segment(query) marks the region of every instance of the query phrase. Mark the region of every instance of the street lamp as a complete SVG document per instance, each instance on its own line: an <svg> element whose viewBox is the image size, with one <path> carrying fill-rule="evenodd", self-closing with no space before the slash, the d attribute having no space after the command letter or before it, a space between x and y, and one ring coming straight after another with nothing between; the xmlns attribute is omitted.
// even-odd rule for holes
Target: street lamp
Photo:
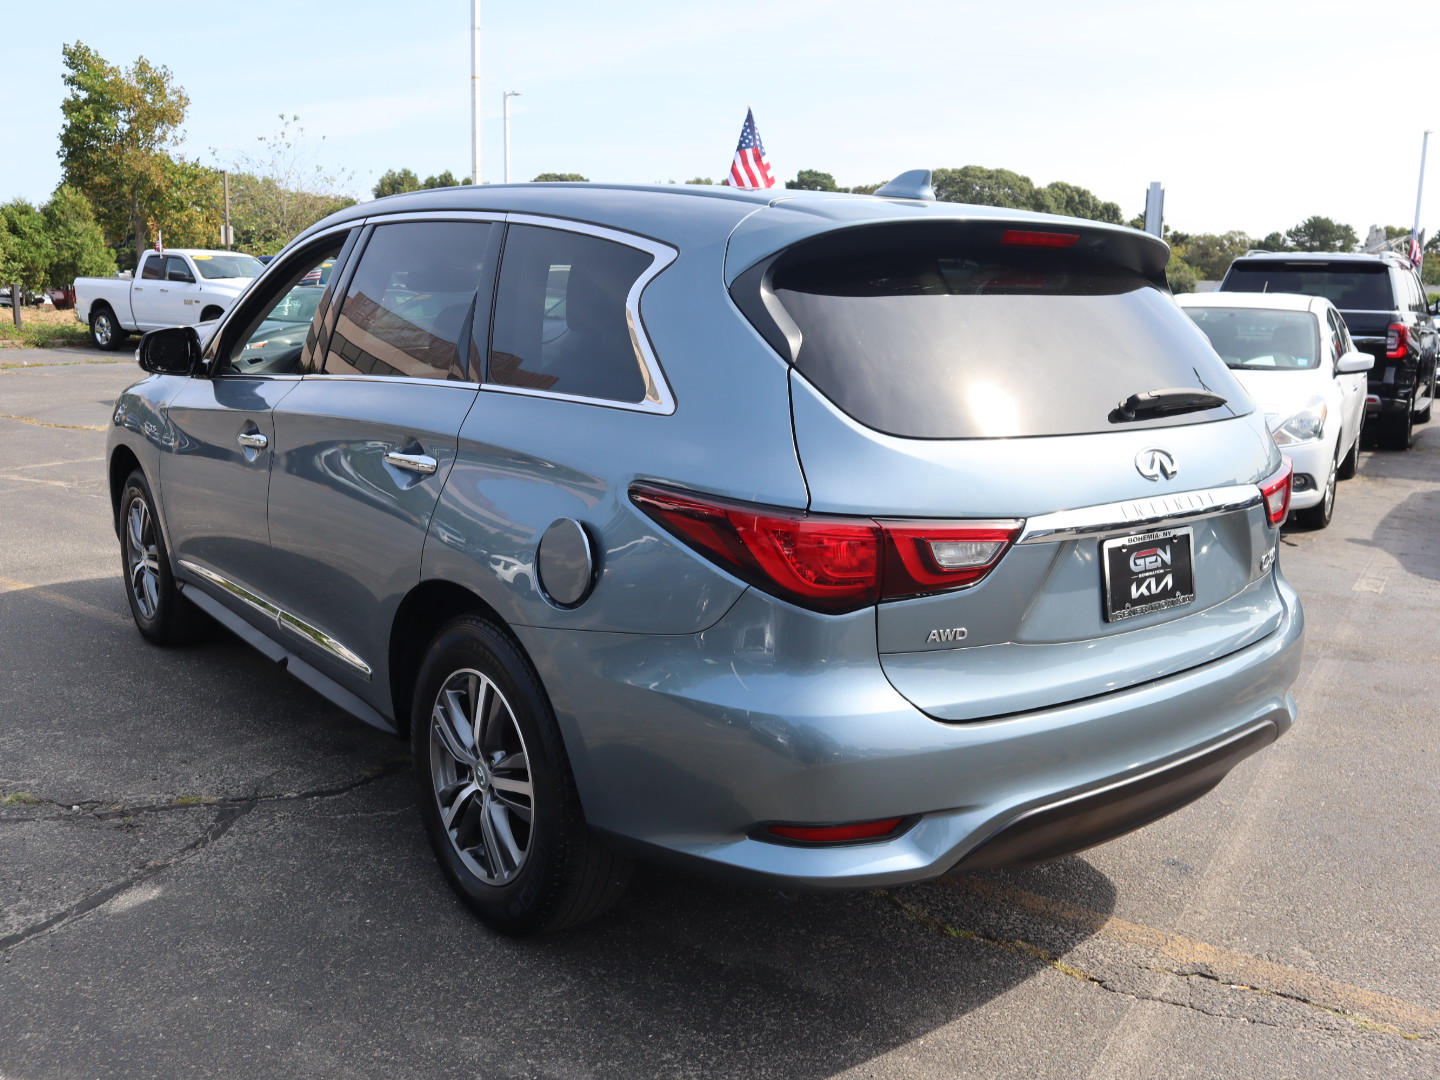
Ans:
<svg viewBox="0 0 1440 1080"><path fill-rule="evenodd" d="M511 178L510 173L510 114L509 99L516 96L521 96L520 92L514 91L505 91L502 96L502 102L504 129L504 181L508 184Z"/></svg>

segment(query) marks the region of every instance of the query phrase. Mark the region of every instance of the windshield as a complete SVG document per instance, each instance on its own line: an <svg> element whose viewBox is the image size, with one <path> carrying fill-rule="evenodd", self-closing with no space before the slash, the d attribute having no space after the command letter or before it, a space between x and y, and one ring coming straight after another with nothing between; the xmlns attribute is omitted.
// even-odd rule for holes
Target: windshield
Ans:
<svg viewBox="0 0 1440 1080"><path fill-rule="evenodd" d="M1306 312L1241 308L1190 308L1185 311L1210 340L1215 350L1231 369L1313 369L1319 366L1320 340L1315 316Z"/></svg>
<svg viewBox="0 0 1440 1080"><path fill-rule="evenodd" d="M1112 430L1111 412L1130 396L1168 387L1214 392L1234 404L1180 415L1146 418L1139 426L1164 426L1225 418L1248 411L1243 391L1164 290L1133 270L1079 256L936 244L929 249L800 260L798 251L775 267L772 289L802 334L795 366L828 397L857 421L889 434L926 438L991 438L1078 434Z"/></svg>
<svg viewBox="0 0 1440 1080"><path fill-rule="evenodd" d="M208 279L241 278L256 278L265 267L258 259L246 254L235 253L222 255L191 255L201 276Z"/></svg>
<svg viewBox="0 0 1440 1080"><path fill-rule="evenodd" d="M1341 310L1370 311L1390 311L1393 306L1387 270L1383 263L1295 261L1288 262L1277 259L1235 261L1220 287L1223 292L1271 293L1293 293L1327 298Z"/></svg>

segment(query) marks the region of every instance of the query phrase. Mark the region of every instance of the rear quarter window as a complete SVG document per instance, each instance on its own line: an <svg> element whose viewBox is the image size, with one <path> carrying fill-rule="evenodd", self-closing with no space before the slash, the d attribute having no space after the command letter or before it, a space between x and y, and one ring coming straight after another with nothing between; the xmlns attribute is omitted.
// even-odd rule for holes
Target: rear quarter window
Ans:
<svg viewBox="0 0 1440 1080"><path fill-rule="evenodd" d="M775 295L801 334L794 365L822 392L854 419L884 433L921 438L998 438L1078 434L1115 430L1112 412L1130 395L1165 388L1206 389L1229 400L1228 407L1140 421L1125 427L1151 427L1227 418L1249 410L1248 399L1198 330L1177 307L1169 293L1135 270L1061 253L943 245L835 258L832 238L827 258L807 260L801 247L777 263L770 281Z"/></svg>

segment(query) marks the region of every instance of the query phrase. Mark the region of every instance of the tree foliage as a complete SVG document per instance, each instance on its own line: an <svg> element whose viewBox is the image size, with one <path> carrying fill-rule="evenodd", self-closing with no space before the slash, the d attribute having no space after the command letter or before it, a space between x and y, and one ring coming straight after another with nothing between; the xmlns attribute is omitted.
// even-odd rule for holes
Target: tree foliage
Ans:
<svg viewBox="0 0 1440 1080"><path fill-rule="evenodd" d="M374 197L379 198L420 190L421 182L417 175L410 169L406 168L399 170L388 170L379 179L373 189Z"/></svg>
<svg viewBox="0 0 1440 1080"><path fill-rule="evenodd" d="M1358 237L1353 228L1348 225L1340 224L1327 217L1313 216L1285 231L1285 238L1291 250L1310 252L1324 251L1345 252L1353 250L1358 242Z"/></svg>
<svg viewBox="0 0 1440 1080"><path fill-rule="evenodd" d="M1121 224L1124 220L1118 204L1101 200L1087 189L1061 180L1038 189L1030 178L1009 170L970 165L957 169L945 168L933 170L932 178L937 200L1030 210Z"/></svg>
<svg viewBox="0 0 1440 1080"><path fill-rule="evenodd" d="M37 292L46 287L48 271L53 251L42 212L26 200L16 199L0 206L0 231L4 236L4 245L0 252L3 274L0 286L19 284L26 292Z"/></svg>
<svg viewBox="0 0 1440 1080"><path fill-rule="evenodd" d="M46 276L48 285L53 288L70 287L78 276L110 276L117 269L114 253L106 246L104 235L97 222L90 204L78 190L68 185L60 185L42 211L51 250Z"/></svg>
<svg viewBox="0 0 1440 1080"><path fill-rule="evenodd" d="M573 173L542 173L534 178L532 182L588 182L587 178L579 174Z"/></svg>
<svg viewBox="0 0 1440 1080"><path fill-rule="evenodd" d="M299 233L332 212L353 204L356 200L337 191L352 178L334 174L318 161L314 143L306 139L298 116L279 115L280 127L273 135L256 137L256 149L236 156L230 163L231 222L235 232L235 247L256 254L274 254Z"/></svg>
<svg viewBox="0 0 1440 1080"><path fill-rule="evenodd" d="M1036 209L1057 214L1117 224L1124 223L1118 203L1103 201L1087 189L1061 181L1055 181L1036 192Z"/></svg>
<svg viewBox="0 0 1440 1080"><path fill-rule="evenodd" d="M186 235L208 231L211 238L217 234L220 217L219 201L205 202L216 193L199 177L197 164L175 159L170 152L178 145L189 100L184 90L173 83L170 71L141 57L124 71L78 41L62 48L68 94L61 106L63 118L59 153L65 182L86 195L109 244L116 249L133 242L136 260L151 240L155 228Z"/></svg>
<svg viewBox="0 0 1440 1080"><path fill-rule="evenodd" d="M800 170L794 180L785 182L786 189L835 192L840 190L831 174L813 170Z"/></svg>
<svg viewBox="0 0 1440 1080"><path fill-rule="evenodd" d="M1202 280L1220 281L1233 260L1255 245L1254 241L1244 232L1236 230L1221 234L1194 234L1185 236L1183 240L1173 233L1171 239L1172 247L1189 266L1193 268Z"/></svg>

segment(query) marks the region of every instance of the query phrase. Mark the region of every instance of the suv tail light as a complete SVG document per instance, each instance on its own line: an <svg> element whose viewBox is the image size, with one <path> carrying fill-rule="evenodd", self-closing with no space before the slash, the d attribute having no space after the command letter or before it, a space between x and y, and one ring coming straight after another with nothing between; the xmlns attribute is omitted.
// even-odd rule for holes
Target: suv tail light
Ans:
<svg viewBox="0 0 1440 1080"><path fill-rule="evenodd" d="M1272 527L1277 527L1283 524L1287 517L1292 490L1293 466L1290 457L1284 456L1281 468L1262 481L1259 486L1264 499L1269 522Z"/></svg>
<svg viewBox="0 0 1440 1080"><path fill-rule="evenodd" d="M1386 338L1386 355L1388 359L1399 359L1406 356L1409 348L1409 328L1405 323L1389 323Z"/></svg>
<svg viewBox="0 0 1440 1080"><path fill-rule="evenodd" d="M805 608L838 615L882 601L951 590L977 584L997 565L1024 526L1021 520L959 522L881 520L809 513L714 498L646 484L633 484L629 493L635 505L681 540L745 582Z"/></svg>

